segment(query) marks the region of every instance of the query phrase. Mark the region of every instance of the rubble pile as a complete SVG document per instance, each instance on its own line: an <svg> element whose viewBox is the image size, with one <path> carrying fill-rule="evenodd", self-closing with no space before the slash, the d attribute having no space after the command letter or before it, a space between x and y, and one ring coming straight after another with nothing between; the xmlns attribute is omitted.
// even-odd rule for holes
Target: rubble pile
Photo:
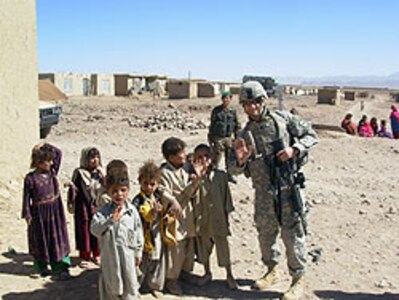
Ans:
<svg viewBox="0 0 399 300"><path fill-rule="evenodd" d="M199 120L197 120L188 114L184 114L176 110L171 111L165 111L159 114L152 115L147 118L143 118L138 116L134 116L123 119L127 121L130 127L139 128L143 128L148 129L151 133L159 130L171 130L178 129L186 131L194 131L200 129L206 129L207 127L205 123Z"/></svg>

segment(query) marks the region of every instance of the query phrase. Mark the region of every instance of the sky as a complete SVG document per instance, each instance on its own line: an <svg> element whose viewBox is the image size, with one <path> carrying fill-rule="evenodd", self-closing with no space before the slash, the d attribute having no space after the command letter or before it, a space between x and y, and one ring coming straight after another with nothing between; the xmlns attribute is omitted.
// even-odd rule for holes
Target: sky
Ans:
<svg viewBox="0 0 399 300"><path fill-rule="evenodd" d="M354 76L376 75L385 76L399 71L399 1L393 0L244 0L205 0L197 1L157 0L147 1L125 0L37 0L37 36L39 72L112 73L129 73L162 74L177 78L193 78L215 80L240 81L244 74L266 75L283 77L296 76L311 77L345 75Z"/></svg>

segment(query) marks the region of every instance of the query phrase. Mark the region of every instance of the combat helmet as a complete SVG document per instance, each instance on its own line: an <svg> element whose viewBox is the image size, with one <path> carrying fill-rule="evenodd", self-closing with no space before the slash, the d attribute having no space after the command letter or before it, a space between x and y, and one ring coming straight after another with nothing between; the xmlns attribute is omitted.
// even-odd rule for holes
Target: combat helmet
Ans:
<svg viewBox="0 0 399 300"><path fill-rule="evenodd" d="M239 101L240 99L240 104L243 104L245 102L258 101L262 102L267 99L268 99L268 97L264 89L260 83L256 81L246 81L248 82L243 83L241 87L240 96Z"/></svg>

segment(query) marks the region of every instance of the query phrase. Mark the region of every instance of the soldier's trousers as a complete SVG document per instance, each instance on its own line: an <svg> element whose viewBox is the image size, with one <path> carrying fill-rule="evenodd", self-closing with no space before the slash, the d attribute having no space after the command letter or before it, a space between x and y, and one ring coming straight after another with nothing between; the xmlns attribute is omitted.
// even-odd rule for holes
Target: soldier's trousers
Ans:
<svg viewBox="0 0 399 300"><path fill-rule="evenodd" d="M211 144L212 159L216 167L216 168L220 168L220 164L222 156L224 155L225 165L226 169L229 162L229 157L231 150L232 152L233 144L233 138L231 137L224 137L226 138L221 138L217 139L214 143Z"/></svg>
<svg viewBox="0 0 399 300"><path fill-rule="evenodd" d="M258 237L263 261L265 265L271 268L278 264L281 254L279 247L278 240L279 233L281 232L281 237L285 246L288 266L290 275L294 277L302 275L306 270L307 252L305 240L305 235L301 221L299 216L293 211L292 204L290 200L291 190L282 191L281 216L282 223L281 226L276 216L273 196L270 190L265 187L256 187L255 192L255 221L258 233Z"/></svg>

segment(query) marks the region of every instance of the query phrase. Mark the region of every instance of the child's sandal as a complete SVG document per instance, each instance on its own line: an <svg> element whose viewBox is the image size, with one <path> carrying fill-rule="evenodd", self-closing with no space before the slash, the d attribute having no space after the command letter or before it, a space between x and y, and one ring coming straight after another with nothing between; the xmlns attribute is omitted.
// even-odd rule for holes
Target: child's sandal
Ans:
<svg viewBox="0 0 399 300"><path fill-rule="evenodd" d="M35 279L39 279L41 276L42 275L38 272L32 272L29 276L30 278Z"/></svg>
<svg viewBox="0 0 399 300"><path fill-rule="evenodd" d="M87 261L82 261L79 263L79 267L83 269L86 269L90 267L89 262Z"/></svg>

